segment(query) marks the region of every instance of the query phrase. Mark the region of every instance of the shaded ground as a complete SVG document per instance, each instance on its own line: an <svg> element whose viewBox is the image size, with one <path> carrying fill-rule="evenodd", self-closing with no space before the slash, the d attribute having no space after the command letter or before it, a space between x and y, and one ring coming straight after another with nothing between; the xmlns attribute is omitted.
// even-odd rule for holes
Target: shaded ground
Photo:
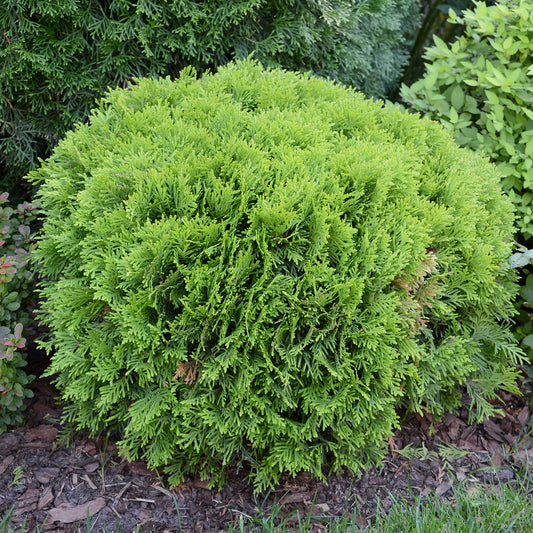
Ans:
<svg viewBox="0 0 533 533"><path fill-rule="evenodd" d="M317 531L324 528L330 519L357 512L357 521L362 526L375 514L378 498L384 507L390 506L393 498L400 496L407 498L435 493L442 497L453 498L452 485L465 482L468 491L492 490L491 485L496 479L510 481L516 477L515 466L524 462L533 465L533 437L529 433L517 446L517 439L525 423L529 422L528 398L502 393L504 415L477 425L468 425L466 408L456 416L449 415L439 422L417 416L410 416L404 421L402 430L389 440L390 452L379 467L370 469L358 478L348 473L328 478L327 483L315 481L305 474L284 481L273 491L255 496L242 475L230 475L228 485L221 491L207 489L205 482L192 478L173 491L168 490L164 477L147 470L143 461L128 462L119 456L112 441L76 437L69 447L56 444L60 412L54 401L55 391L46 379L37 379L32 386L36 396L27 402L27 426L0 435L0 519L13 507L13 526L26 521L25 530L69 532L86 531L85 518L89 509L93 531L104 530L126 532L142 531L175 532L227 531L231 524L238 525L240 517L267 513L276 502L281 505L281 517L299 509L306 515L315 514ZM523 385L525 393L530 386L526 381Z"/></svg>

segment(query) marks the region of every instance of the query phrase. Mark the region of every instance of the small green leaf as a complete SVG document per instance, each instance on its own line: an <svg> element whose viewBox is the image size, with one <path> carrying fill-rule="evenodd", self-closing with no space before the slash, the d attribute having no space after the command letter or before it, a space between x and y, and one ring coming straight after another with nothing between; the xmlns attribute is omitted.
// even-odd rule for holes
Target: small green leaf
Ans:
<svg viewBox="0 0 533 533"><path fill-rule="evenodd" d="M438 76L438 71L436 70L432 70L426 77L424 81L425 89L429 90L434 88L437 82Z"/></svg>
<svg viewBox="0 0 533 533"><path fill-rule="evenodd" d="M501 142L502 145L510 156L514 156L516 153L516 151L513 145L507 142Z"/></svg>
<svg viewBox="0 0 533 533"><path fill-rule="evenodd" d="M524 300L528 301L529 302L533 302L533 285L527 285L520 288L520 294Z"/></svg>
<svg viewBox="0 0 533 533"><path fill-rule="evenodd" d="M515 253L510 257L509 261L512 268L516 268L523 267L530 264L530 260L531 259L524 254L522 253Z"/></svg>
<svg viewBox="0 0 533 533"><path fill-rule="evenodd" d="M450 50L446 44L441 38L434 34L433 38L436 46L443 54L448 55L450 54Z"/></svg>
<svg viewBox="0 0 533 533"><path fill-rule="evenodd" d="M456 85L453 90L451 96L451 102L454 108L458 110L462 108L464 103L465 97L462 89L460 85Z"/></svg>
<svg viewBox="0 0 533 533"><path fill-rule="evenodd" d="M513 38L510 36L508 36L504 41L502 46L504 50L508 50L512 46L513 42Z"/></svg>
<svg viewBox="0 0 533 533"><path fill-rule="evenodd" d="M23 325L21 323L17 323L14 330L15 337L18 341L21 338L23 329Z"/></svg>
<svg viewBox="0 0 533 533"><path fill-rule="evenodd" d="M533 334L527 336L522 340L522 344L529 347L533 347Z"/></svg>
<svg viewBox="0 0 533 533"><path fill-rule="evenodd" d="M491 83L493 86L500 87L502 86L502 82L497 79L493 76L486 76L487 81Z"/></svg>
<svg viewBox="0 0 533 533"><path fill-rule="evenodd" d="M450 119L452 123L456 123L458 121L459 117L458 113L457 112L454 108L455 107L451 107L450 110Z"/></svg>
<svg viewBox="0 0 533 533"><path fill-rule="evenodd" d="M487 98L490 103L495 105L499 105L499 99L496 93L490 90L485 90L485 93Z"/></svg>

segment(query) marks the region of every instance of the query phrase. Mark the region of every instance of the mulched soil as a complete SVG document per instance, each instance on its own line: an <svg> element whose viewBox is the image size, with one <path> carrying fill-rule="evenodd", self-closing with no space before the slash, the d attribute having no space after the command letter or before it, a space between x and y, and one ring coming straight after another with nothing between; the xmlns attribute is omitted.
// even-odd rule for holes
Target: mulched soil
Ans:
<svg viewBox="0 0 533 533"><path fill-rule="evenodd" d="M242 474L231 474L227 485L221 490L207 488L206 482L192 478L170 492L164 477L148 470L142 461L128 462L118 454L114 442L78 436L67 446L57 444L61 413L53 398L58 394L48 380L40 378L33 382L34 398L27 401L26 425L0 435L0 519L12 509L12 525L20 528L25 520L24 531L53 531L64 532L87 531L86 518L89 510L92 531L147 532L186 532L227 531L232 524L237 527L243 517L256 517L280 505L279 518L290 516L298 509L305 518L312 513L316 531L323 530L332 518L356 514L358 525L366 525L375 513L379 499L382 508L388 508L394 499L402 497L409 501L418 495L435 495L453 500L453 485L463 483L474 493L490 489L496 480L513 482L519 464L533 463L533 440L531 433L516 446L521 429L529 422L528 398L530 381L521 383L525 393L522 397L501 393L503 414L478 425L468 425L467 409L463 408L457 415L447 415L440 421L432 421L430 417L411 415L402 422L402 429L389 440L390 452L381 464L358 477L346 473L329 477L326 482L316 481L304 473L292 479L285 479L272 491L255 495Z"/></svg>

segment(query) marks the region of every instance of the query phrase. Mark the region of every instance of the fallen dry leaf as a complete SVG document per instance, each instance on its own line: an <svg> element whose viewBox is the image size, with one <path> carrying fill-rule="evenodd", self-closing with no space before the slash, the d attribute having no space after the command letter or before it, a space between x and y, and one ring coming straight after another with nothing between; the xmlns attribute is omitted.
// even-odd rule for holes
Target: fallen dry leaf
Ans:
<svg viewBox="0 0 533 533"><path fill-rule="evenodd" d="M327 513L330 509L329 505L326 503L317 503L319 504L315 504L314 507L315 508L322 512Z"/></svg>
<svg viewBox="0 0 533 533"><path fill-rule="evenodd" d="M60 418L60 412L52 408L48 405L39 401L32 406L32 410L37 413L44 414L43 418L48 417Z"/></svg>
<svg viewBox="0 0 533 533"><path fill-rule="evenodd" d="M82 452L86 453L93 456L97 454L98 453L96 444L92 440L88 440L82 445L78 447L76 451L81 455Z"/></svg>
<svg viewBox="0 0 533 533"><path fill-rule="evenodd" d="M8 432L0 435L0 456L5 455L9 451L19 445L19 438L12 432Z"/></svg>
<svg viewBox="0 0 533 533"><path fill-rule="evenodd" d="M488 439L486 442L486 449L491 455L492 464L495 466L501 466L503 459L504 450L502 448L501 444L493 440Z"/></svg>
<svg viewBox="0 0 533 533"><path fill-rule="evenodd" d="M458 419L454 419L453 421L452 419L448 428L448 434L450 438L451 442L455 441L457 438L459 434L459 430L461 429Z"/></svg>
<svg viewBox="0 0 533 533"><path fill-rule="evenodd" d="M360 527L364 527L366 528L368 524L368 520L362 515L356 515L355 518L355 524Z"/></svg>
<svg viewBox="0 0 533 533"><path fill-rule="evenodd" d="M38 499L40 495L40 493L39 489L28 488L24 493L19 499L19 502L24 502L24 503L32 501L36 502Z"/></svg>
<svg viewBox="0 0 533 533"><path fill-rule="evenodd" d="M140 461L134 461L127 464L126 469L131 473L135 475L142 475L155 476L154 472L149 470L144 462Z"/></svg>
<svg viewBox="0 0 533 533"><path fill-rule="evenodd" d="M12 464L14 460L14 456L10 455L6 457L0 463L0 474L3 474L10 464Z"/></svg>
<svg viewBox="0 0 533 533"><path fill-rule="evenodd" d="M13 516L20 516L35 511L35 502L33 502L29 504L21 507L16 508L13 512Z"/></svg>
<svg viewBox="0 0 533 533"><path fill-rule="evenodd" d="M504 468L500 469L496 469L495 473L497 477L500 482L508 482L513 479L514 479L515 475L514 471L512 469L508 468Z"/></svg>
<svg viewBox="0 0 533 533"><path fill-rule="evenodd" d="M460 439L459 439L456 444L458 448L466 449L472 451L482 452L487 451L482 448L476 445L471 442Z"/></svg>
<svg viewBox="0 0 533 533"><path fill-rule="evenodd" d="M55 443L51 443L47 441L38 441L34 442L28 442L24 444L24 448L28 449L35 448L33 449L44 448L49 448L52 450L54 449Z"/></svg>
<svg viewBox="0 0 533 533"><path fill-rule="evenodd" d="M29 488L23 495L21 495L18 501L18 506L13 513L14 516L19 516L25 514L29 512L35 511L39 497L40 490L36 489Z"/></svg>
<svg viewBox="0 0 533 533"><path fill-rule="evenodd" d="M483 423L483 427L487 434L495 440L503 443L502 431L501 427L497 424L491 420L487 419Z"/></svg>
<svg viewBox="0 0 533 533"><path fill-rule="evenodd" d="M475 439L475 434L476 428L473 426L467 426L464 430L461 435L461 439L467 442L472 435Z"/></svg>
<svg viewBox="0 0 533 533"><path fill-rule="evenodd" d="M40 483L45 484L49 483L53 479L60 473L60 469L56 467L45 467L35 471L34 474L36 478Z"/></svg>
<svg viewBox="0 0 533 533"><path fill-rule="evenodd" d="M49 424L43 424L31 429L26 433L26 440L29 441L37 440L37 439L45 441L50 442L54 441L57 435L58 431L55 427Z"/></svg>
<svg viewBox="0 0 533 533"><path fill-rule="evenodd" d="M57 396L57 390L51 386L49 382L45 379L38 378L33 381L31 387L38 390L42 395L47 396L52 400Z"/></svg>
<svg viewBox="0 0 533 533"><path fill-rule="evenodd" d="M443 495L451 489L452 485L449 481L448 481L441 484L437 487L435 493L436 491L437 496L441 496Z"/></svg>
<svg viewBox="0 0 533 533"><path fill-rule="evenodd" d="M289 503L299 503L312 500L313 496L312 492L306 491L308 492L299 492L291 494L288 494L282 498L281 497L280 503L281 505Z"/></svg>
<svg viewBox="0 0 533 533"><path fill-rule="evenodd" d="M520 411L517 416L517 418L521 425L524 425L527 420L529 413L529 409L527 405L520 410Z"/></svg>
<svg viewBox="0 0 533 533"><path fill-rule="evenodd" d="M532 464L533 464L533 449L531 450L524 449L520 449L512 455L512 458L513 462L526 462Z"/></svg>
<svg viewBox="0 0 533 533"><path fill-rule="evenodd" d="M308 483L312 480L312 476L310 472L303 471L297 474L295 479L300 483Z"/></svg>
<svg viewBox="0 0 533 533"><path fill-rule="evenodd" d="M84 466L84 470L88 473L92 473L96 471L100 466L101 465L97 462L93 462Z"/></svg>
<svg viewBox="0 0 533 533"><path fill-rule="evenodd" d="M54 497L53 492L51 487L47 487L41 496L40 496L37 507L40 511L41 510L45 508L53 501Z"/></svg>
<svg viewBox="0 0 533 533"><path fill-rule="evenodd" d="M86 520L88 513L91 517L105 507L106 503L103 498L96 498L96 499L86 503L75 506L71 504L65 503L55 508L48 511L51 520L55 522L66 523L72 523L77 521Z"/></svg>
<svg viewBox="0 0 533 533"><path fill-rule="evenodd" d="M504 435L505 442L512 447L515 444L516 440L516 435L515 435L511 433L508 433Z"/></svg>

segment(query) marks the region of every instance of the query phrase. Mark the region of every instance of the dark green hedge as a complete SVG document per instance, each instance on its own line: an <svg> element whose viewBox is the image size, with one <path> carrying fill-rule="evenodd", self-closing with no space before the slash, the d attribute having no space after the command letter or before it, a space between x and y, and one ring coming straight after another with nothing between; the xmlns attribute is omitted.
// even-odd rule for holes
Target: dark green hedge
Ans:
<svg viewBox="0 0 533 533"><path fill-rule="evenodd" d="M0 4L0 168L0 190L12 189L15 181L35 165L38 156L48 156L51 149L76 122L85 120L97 97L105 92L107 87L126 86L134 76L176 76L182 68L191 64L200 72L251 54L266 65L313 72L357 87L370 95L384 96L398 81L407 58L407 36L413 34L419 19L416 0L206 0L198 3L188 0L65 0L48 2L40 0L3 0Z"/></svg>

